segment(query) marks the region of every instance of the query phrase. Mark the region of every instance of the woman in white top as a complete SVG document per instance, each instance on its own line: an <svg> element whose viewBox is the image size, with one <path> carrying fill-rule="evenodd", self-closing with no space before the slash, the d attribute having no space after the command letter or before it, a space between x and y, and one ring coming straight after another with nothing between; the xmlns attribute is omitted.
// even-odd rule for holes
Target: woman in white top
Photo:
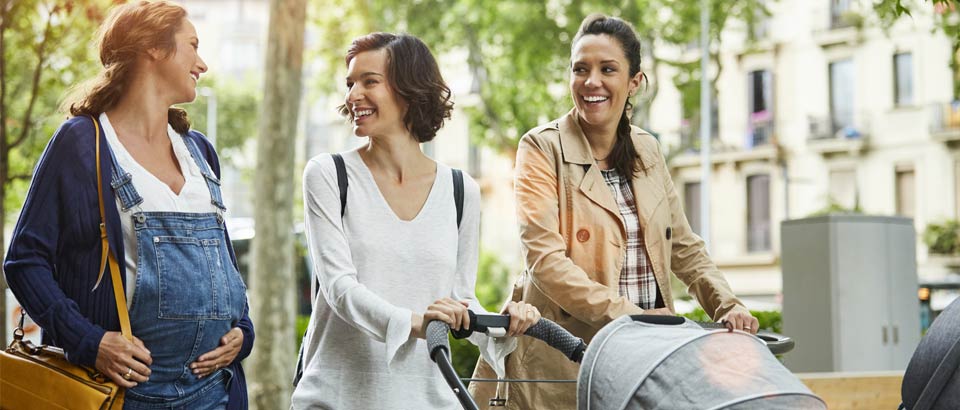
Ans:
<svg viewBox="0 0 960 410"><path fill-rule="evenodd" d="M326 153L310 160L304 172L305 221L309 246L320 288L303 347L303 374L292 396L293 409L451 409L459 405L428 356L423 331L426 322L439 319L456 329L470 325L467 310L484 311L475 298L479 221L479 187L469 176L464 176L463 218L458 223L451 169L423 155L418 144L431 140L453 109L449 91L427 46L414 36L374 33L355 39L346 55L348 92L340 111L353 123L355 135L370 138L365 146L342 154L349 188L343 209L334 158ZM537 309L525 303L512 303L505 309L511 316L510 336L521 334L541 317Z"/></svg>

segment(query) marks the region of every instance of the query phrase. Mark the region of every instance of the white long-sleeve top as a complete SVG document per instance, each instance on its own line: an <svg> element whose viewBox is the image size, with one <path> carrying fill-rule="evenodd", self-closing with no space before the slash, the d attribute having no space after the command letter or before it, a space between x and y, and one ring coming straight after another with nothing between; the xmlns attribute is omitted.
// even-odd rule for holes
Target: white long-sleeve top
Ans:
<svg viewBox="0 0 960 410"><path fill-rule="evenodd" d="M460 405L429 357L425 340L410 337L411 313L423 313L427 306L441 297L470 301L470 310L484 312L474 295L478 252L480 197L478 184L464 173L464 200L462 221L458 232L451 169L438 162L435 182L419 214L410 222L399 219L385 200L357 150L343 153L349 184L346 209L342 217L336 171L331 155L323 154L311 159L305 169L303 178L306 228L309 250L314 264L313 271L320 284L304 344L304 373L292 397L292 408L299 409L455 409Z"/></svg>

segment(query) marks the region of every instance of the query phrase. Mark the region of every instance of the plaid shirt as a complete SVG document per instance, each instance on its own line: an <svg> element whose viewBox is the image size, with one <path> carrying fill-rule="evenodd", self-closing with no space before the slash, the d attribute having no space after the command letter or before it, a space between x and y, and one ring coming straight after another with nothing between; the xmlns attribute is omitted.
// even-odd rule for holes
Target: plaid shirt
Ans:
<svg viewBox="0 0 960 410"><path fill-rule="evenodd" d="M636 204L629 180L623 177L614 169L601 171L605 181L612 191L617 201L627 234L626 246L622 268L619 280L619 294L628 298L631 302L644 309L651 309L655 307L657 294L656 281L652 265L647 254L639 221Z"/></svg>

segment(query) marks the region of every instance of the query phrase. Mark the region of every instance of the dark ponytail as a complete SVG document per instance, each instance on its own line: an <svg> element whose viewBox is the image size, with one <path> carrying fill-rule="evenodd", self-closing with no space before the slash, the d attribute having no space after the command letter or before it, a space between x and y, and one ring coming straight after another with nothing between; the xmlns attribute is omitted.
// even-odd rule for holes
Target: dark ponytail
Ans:
<svg viewBox="0 0 960 410"><path fill-rule="evenodd" d="M641 44L635 31L631 25L623 20L615 17L609 17L602 14L592 14L584 19L572 43L574 47L584 35L609 35L620 43L629 64L629 74L631 78L641 71ZM616 141L606 160L620 175L632 179L643 166L642 160L637 153L631 137L632 131L630 121L630 116L633 106L627 99L617 129Z"/></svg>

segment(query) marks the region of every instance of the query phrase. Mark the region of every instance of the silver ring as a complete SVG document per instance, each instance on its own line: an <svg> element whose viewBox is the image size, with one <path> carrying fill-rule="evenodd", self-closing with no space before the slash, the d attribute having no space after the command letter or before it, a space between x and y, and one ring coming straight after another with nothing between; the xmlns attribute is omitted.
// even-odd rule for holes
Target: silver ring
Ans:
<svg viewBox="0 0 960 410"><path fill-rule="evenodd" d="M128 367L128 371L123 375L123 378L126 380L130 380L132 376L132 372L133 372L132 368Z"/></svg>

